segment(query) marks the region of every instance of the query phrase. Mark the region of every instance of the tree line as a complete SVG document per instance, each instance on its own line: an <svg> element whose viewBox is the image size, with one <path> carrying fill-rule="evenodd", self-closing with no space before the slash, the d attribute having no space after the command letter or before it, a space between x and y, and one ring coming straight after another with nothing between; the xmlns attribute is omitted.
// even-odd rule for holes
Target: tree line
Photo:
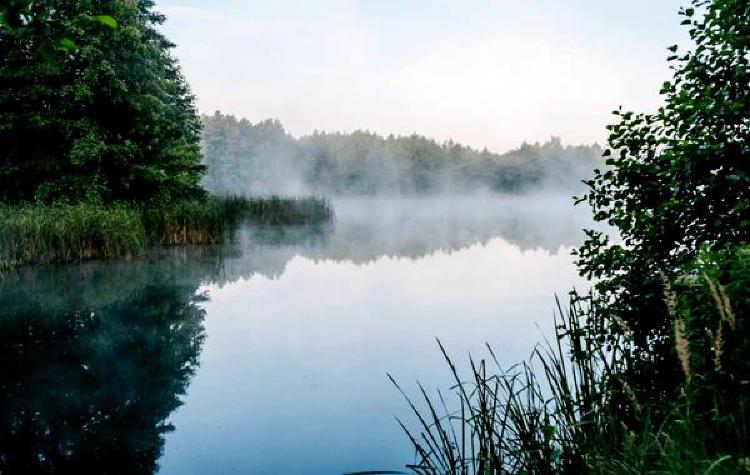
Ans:
<svg viewBox="0 0 750 475"><path fill-rule="evenodd" d="M270 119L255 123L218 112L203 116L202 146L207 174L204 180L206 188L216 193L269 194L369 195L383 193L402 194L463 193L481 190L497 192L524 192L546 188L570 191L580 189L582 180L588 177L597 166L602 167L601 150L598 146L565 146L555 137L543 144L523 144L519 148L503 154L492 153L486 149L480 151L450 140L443 143L417 134L385 137L372 132L359 130L351 133L335 133L317 132L298 138L292 137L278 120Z"/></svg>

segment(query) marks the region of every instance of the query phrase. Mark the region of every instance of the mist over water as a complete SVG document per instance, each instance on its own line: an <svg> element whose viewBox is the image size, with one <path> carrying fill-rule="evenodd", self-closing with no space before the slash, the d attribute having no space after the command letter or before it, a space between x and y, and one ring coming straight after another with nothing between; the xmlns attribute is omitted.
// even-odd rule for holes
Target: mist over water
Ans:
<svg viewBox="0 0 750 475"><path fill-rule="evenodd" d="M326 474L379 469L398 470L412 460L411 449L392 417L410 415L384 374L391 371L407 385L418 377L429 387L444 387L451 381L433 339L438 336L458 358L470 352L482 355L485 340L509 363L525 357L551 320L555 294L581 284L572 265L570 251L583 237L580 229L589 224L586 210L573 208L568 198L560 195L478 196L334 198L335 222L316 226L248 226L238 230L232 241L220 247L157 249L146 259L129 262L93 262L75 266L21 269L0 282L0 329L7 336L0 350L0 383L7 389L0 400L8 443L18 442L19 430L50 430L45 449L51 464L68 469L89 462L96 449L113 460L138 460L144 468L157 463L165 474ZM44 342L44 358L32 358L29 349ZM49 374L59 374L59 381L49 384ZM136 411L145 417L118 417ZM38 415L27 420L28 410Z"/></svg>
<svg viewBox="0 0 750 475"><path fill-rule="evenodd" d="M496 195L399 198L341 198L333 200L336 217L335 222L329 225L279 228L268 226L242 228L237 234L235 243L227 248L245 249L239 264L225 258L224 266L238 265L245 269L255 267L259 273L272 277L281 275L286 264L294 255L316 260L348 261L357 264L365 264L385 257L419 259L438 252L450 254L477 244L484 245L492 239L499 237L523 251L538 249L551 253L579 244L582 236L581 225L588 222L587 209L573 208L570 201L558 196L540 194L521 197L505 197Z"/></svg>
<svg viewBox="0 0 750 475"><path fill-rule="evenodd" d="M223 260L227 279L252 266L259 271L249 278L206 287L213 300L207 305L207 340L201 370L193 382L187 405L171 419L178 429L168 440L163 465L165 473L292 473L344 473L360 470L401 469L412 460L411 448L392 417L410 417L402 400L384 377L390 371L409 387L418 378L430 387L447 387L451 380L433 339L438 336L459 359L469 352L484 355L484 342L492 343L501 359L510 363L526 357L540 337L539 327L548 329L554 306L554 294L582 284L571 264L570 248L581 240L580 228L587 222L585 213L572 212L561 198L454 197L447 199L335 199L336 223L326 230L289 229L278 233L268 228L245 229L238 239L245 253ZM223 462L217 464L214 453L221 453ZM226 370L233 367L228 385Z"/></svg>

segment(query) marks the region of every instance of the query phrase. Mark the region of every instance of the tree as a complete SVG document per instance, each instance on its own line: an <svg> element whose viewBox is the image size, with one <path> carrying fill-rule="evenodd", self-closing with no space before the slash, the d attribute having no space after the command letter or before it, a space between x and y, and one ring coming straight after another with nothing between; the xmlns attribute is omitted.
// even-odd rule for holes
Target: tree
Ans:
<svg viewBox="0 0 750 475"><path fill-rule="evenodd" d="M673 280L703 251L722 251L747 242L750 231L750 22L750 2L746 0L694 0L691 7L680 11L695 47L680 55L677 45L669 48L674 78L663 84L664 105L653 115L615 110L620 122L610 127L609 147L604 153L611 168L597 171L588 184L590 189L581 199L593 208L595 219L614 225L623 240L614 244L601 232L587 231L588 239L578 251L578 264L583 275L597 279L596 290L601 303L598 307L601 339L610 343L623 334L629 339L632 353L629 381L641 398L658 400L670 396L684 378L674 353L674 329L664 298L664 284ZM657 379L662 392L652 390Z"/></svg>
<svg viewBox="0 0 750 475"><path fill-rule="evenodd" d="M46 0L3 10L3 25L11 25L0 29L0 133L0 199L10 201L39 200L49 202L61 199L106 201L115 200L142 201L155 199L162 200L200 193L199 181L203 172L198 144L200 129L193 98L176 62L169 52L173 45L155 29L164 21L164 16L154 12L152 0L59 1ZM40 45L59 44L55 56L46 55ZM14 16L22 14L22 22Z"/></svg>

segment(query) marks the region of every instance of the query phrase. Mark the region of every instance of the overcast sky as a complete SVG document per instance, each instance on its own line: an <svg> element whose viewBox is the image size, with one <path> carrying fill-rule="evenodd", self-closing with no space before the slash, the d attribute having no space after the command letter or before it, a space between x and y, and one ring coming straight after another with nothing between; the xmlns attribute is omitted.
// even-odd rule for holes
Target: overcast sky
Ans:
<svg viewBox="0 0 750 475"><path fill-rule="evenodd" d="M219 110L256 121L271 117L279 119L296 137L316 130L347 131L366 129L383 134L423 134L442 141L450 138L463 143L500 152L527 142L543 141L556 134L566 143L602 142L606 137L604 126L611 121L610 110L621 104L629 109L652 109L659 103L658 86L669 76L666 47L685 37L676 12L688 0L288 0L157 0L157 9L168 15L163 30L177 45L175 52L197 98L200 112L209 113Z"/></svg>

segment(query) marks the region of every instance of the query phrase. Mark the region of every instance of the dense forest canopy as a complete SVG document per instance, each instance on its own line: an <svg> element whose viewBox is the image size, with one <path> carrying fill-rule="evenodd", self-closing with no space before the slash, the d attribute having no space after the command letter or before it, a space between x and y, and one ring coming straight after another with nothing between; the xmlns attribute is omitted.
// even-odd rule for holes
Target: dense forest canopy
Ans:
<svg viewBox="0 0 750 475"><path fill-rule="evenodd" d="M279 121L271 119L255 123L217 112L212 116L203 116L203 142L204 162L209 170L204 182L207 189L216 193L263 194L307 194L342 195L460 193L483 191L506 192L520 192L546 188L575 191L601 162L601 149L597 146L563 146L559 138L553 138L545 144L526 144L505 154L492 153L485 149L481 151L450 141L443 143L418 135L385 137L366 131L356 131L352 133L333 133L317 132L297 139L287 133Z"/></svg>
<svg viewBox="0 0 750 475"><path fill-rule="evenodd" d="M164 20L164 16L154 11L152 0L131 0L69 1L44 0L31 2L13 2L1 10L0 41L0 200L53 202L61 199L90 201L170 199L198 193L202 170L199 147L200 125L189 88L170 52L173 45L156 29Z"/></svg>

